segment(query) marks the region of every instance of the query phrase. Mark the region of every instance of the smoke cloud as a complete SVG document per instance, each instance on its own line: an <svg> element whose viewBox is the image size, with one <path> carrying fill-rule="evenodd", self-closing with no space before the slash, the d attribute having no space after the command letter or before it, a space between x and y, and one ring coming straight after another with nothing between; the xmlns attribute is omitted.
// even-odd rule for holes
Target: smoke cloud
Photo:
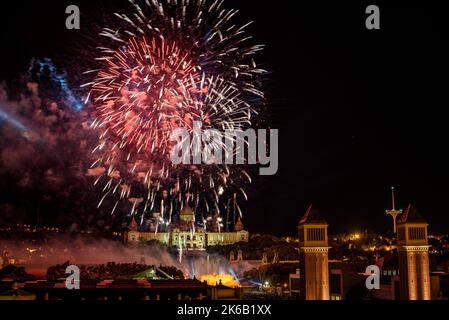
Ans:
<svg viewBox="0 0 449 320"><path fill-rule="evenodd" d="M100 198L93 186L93 177L86 173L92 162L91 153L94 144L97 140L97 133L90 128L90 121L87 110L80 109L78 102L75 103L72 91L67 97L67 83L61 84L63 80L60 75L55 76L56 69L46 60L44 66L37 61L32 62L30 73L16 91L5 84L0 84L0 191L0 223L15 223L20 222L33 224L64 225L76 224L77 228L107 228L118 222L109 213L103 212L103 208L95 208Z"/></svg>
<svg viewBox="0 0 449 320"><path fill-rule="evenodd" d="M137 244L125 245L119 241L105 239L66 235L55 235L46 238L37 244L28 242L0 240L0 248L2 252L8 251L9 257L24 264L29 273L36 273L42 276L47 268L52 265L61 264L67 261L76 265L86 265L105 264L109 262L122 263L139 263L160 266L174 266L183 272L186 277L199 277L206 274L236 274L242 276L243 272L252 268L251 264L243 262L238 266L231 266L227 259L218 254L211 254L204 251L188 252L183 253L180 259L178 250L156 243L149 245Z"/></svg>

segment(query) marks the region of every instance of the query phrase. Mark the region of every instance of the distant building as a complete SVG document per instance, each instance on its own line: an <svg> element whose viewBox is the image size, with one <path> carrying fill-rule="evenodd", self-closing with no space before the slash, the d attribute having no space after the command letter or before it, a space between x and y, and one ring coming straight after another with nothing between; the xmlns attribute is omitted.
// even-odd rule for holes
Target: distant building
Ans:
<svg viewBox="0 0 449 320"><path fill-rule="evenodd" d="M380 288L372 291L372 298L380 300L400 300L399 294L400 288L399 280L400 282L399 273L399 261L397 252L394 252L378 259L377 258L376 264L380 270Z"/></svg>
<svg viewBox="0 0 449 320"><path fill-rule="evenodd" d="M448 300L449 294L449 273L447 272L435 271L436 272L431 272L430 276L431 282L431 299L434 300Z"/></svg>
<svg viewBox="0 0 449 320"><path fill-rule="evenodd" d="M180 219L179 223L169 225L169 231L165 232L149 232L139 231L136 221L133 219L129 227L129 231L124 233L124 242L137 242L141 240L147 241L154 240L170 246L176 246L185 250L205 250L206 246L221 245L227 245L242 241L248 242L249 237L249 233L245 230L240 217L234 226L234 232L225 232L213 230L209 231L195 225L195 216L193 211L189 206L185 206L180 213Z"/></svg>
<svg viewBox="0 0 449 320"><path fill-rule="evenodd" d="M361 288L364 284L364 277L357 273L349 270L346 270L340 267L330 268L329 280L330 300L345 300L354 288Z"/></svg>
<svg viewBox="0 0 449 320"><path fill-rule="evenodd" d="M289 283L288 285L290 296L294 298L299 298L300 296L301 281L300 276L300 269L296 269L296 272L293 274L289 274Z"/></svg>

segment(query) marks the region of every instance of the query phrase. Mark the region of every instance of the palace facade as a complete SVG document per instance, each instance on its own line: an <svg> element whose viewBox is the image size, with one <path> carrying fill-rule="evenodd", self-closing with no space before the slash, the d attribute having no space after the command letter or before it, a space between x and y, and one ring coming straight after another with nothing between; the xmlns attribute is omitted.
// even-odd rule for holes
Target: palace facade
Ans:
<svg viewBox="0 0 449 320"><path fill-rule="evenodd" d="M129 226L129 230L124 233L124 242L129 243L155 240L169 246L175 246L183 250L205 250L207 246L222 245L227 245L242 241L247 242L249 238L249 233L245 230L240 217L235 225L233 232L213 231L204 230L204 228L200 228L195 225L194 216L194 212L188 205L181 210L179 223L170 225L169 231L159 232L148 232L140 231L134 218Z"/></svg>

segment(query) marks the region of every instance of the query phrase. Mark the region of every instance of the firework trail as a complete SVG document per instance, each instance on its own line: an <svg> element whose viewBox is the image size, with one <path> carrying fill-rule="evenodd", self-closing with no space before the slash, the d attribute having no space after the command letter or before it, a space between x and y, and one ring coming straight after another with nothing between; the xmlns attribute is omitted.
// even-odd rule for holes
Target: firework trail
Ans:
<svg viewBox="0 0 449 320"><path fill-rule="evenodd" d="M251 23L240 26L234 21L237 10L223 8L223 1L148 0L142 5L130 0L133 10L129 15L114 13L118 21L114 27L106 26L100 34L103 40L98 48L97 67L85 73L91 80L82 85L90 89L85 102L92 103L94 119L92 127L100 130L99 141L93 153L97 158L87 173L96 177L95 184L101 187L103 194L98 207L107 199L114 199L112 214L123 204L128 205L130 215L138 217L142 227L152 225L156 232L172 223L183 206L188 205L194 208L196 223L205 227L213 220L219 231L230 226L228 217L224 225L222 215L232 210L241 214L236 195L246 198L243 186L251 180L244 166L211 164L175 165L169 160L174 144L169 138L176 129L183 129L193 133L195 120L202 123L201 130L211 129L243 131L251 125L253 118L265 97L260 89L260 80L265 71L257 67L253 57L263 46L250 44L251 36L244 31ZM213 144L212 149L224 149L222 144ZM198 149L202 146L191 146Z"/></svg>

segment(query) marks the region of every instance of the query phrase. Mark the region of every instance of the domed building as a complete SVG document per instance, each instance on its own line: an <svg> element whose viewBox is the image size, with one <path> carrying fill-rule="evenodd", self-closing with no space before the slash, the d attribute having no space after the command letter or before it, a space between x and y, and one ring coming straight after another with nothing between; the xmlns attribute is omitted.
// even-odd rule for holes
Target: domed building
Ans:
<svg viewBox="0 0 449 320"><path fill-rule="evenodd" d="M194 213L192 209L188 205L183 207L180 213L180 223L188 225L194 223L195 219Z"/></svg>
<svg viewBox="0 0 449 320"><path fill-rule="evenodd" d="M168 246L175 246L184 250L205 250L207 246L222 245L227 245L242 241L247 242L249 238L249 232L244 230L244 226L240 218L236 223L233 232L223 231L219 228L204 229L195 225L195 215L193 210L189 205L182 207L179 217L179 222L171 224L166 232L156 232L140 231L134 217L129 226L129 230L124 233L124 243L130 243L144 241L156 240Z"/></svg>

